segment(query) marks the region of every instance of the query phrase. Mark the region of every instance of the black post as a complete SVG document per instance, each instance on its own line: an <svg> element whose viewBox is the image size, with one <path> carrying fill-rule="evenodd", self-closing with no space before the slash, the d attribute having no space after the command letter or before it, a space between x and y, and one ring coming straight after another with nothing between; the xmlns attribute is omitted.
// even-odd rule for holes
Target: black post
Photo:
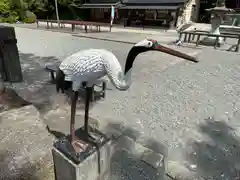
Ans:
<svg viewBox="0 0 240 180"><path fill-rule="evenodd" d="M198 34L196 44L196 46L198 46L200 42L200 34Z"/></svg>
<svg viewBox="0 0 240 180"><path fill-rule="evenodd" d="M214 44L214 49L216 49L219 41L219 36L217 36Z"/></svg>
<svg viewBox="0 0 240 180"><path fill-rule="evenodd" d="M74 32L75 28L75 24L72 24L72 32Z"/></svg>
<svg viewBox="0 0 240 180"><path fill-rule="evenodd" d="M240 35L236 46L235 52L238 52L239 51L240 39Z"/></svg>
<svg viewBox="0 0 240 180"><path fill-rule="evenodd" d="M40 21L36 20L37 28L39 28L39 22Z"/></svg>
<svg viewBox="0 0 240 180"><path fill-rule="evenodd" d="M14 27L0 26L0 73L4 81L13 82L21 82L23 78L22 73L20 62L19 54L17 45L17 41L15 33Z"/></svg>
<svg viewBox="0 0 240 180"><path fill-rule="evenodd" d="M191 39L191 37L192 33L189 33L188 36L188 43L190 43Z"/></svg>
<svg viewBox="0 0 240 180"><path fill-rule="evenodd" d="M185 34L184 38L184 42L188 41L187 40L187 32L184 32L184 36Z"/></svg>

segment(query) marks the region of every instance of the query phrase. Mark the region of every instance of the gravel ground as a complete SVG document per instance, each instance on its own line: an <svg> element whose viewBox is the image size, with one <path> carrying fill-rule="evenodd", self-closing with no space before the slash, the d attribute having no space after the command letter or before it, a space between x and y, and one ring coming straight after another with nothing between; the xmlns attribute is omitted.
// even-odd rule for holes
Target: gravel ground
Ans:
<svg viewBox="0 0 240 180"><path fill-rule="evenodd" d="M239 154L240 143L239 140L239 103L238 103L240 88L239 70L240 66L239 59L239 54L227 52L215 51L211 49L204 49L198 56L200 63L196 64L191 63L187 63L178 58L155 52L150 52L139 56L136 61L133 72L133 83L130 89L125 92L119 92L114 89L107 92L106 99L93 106L91 110L91 116L96 119L101 123L116 122L120 122L129 126L141 132L146 136L156 139L162 146L162 153L167 156L167 167L169 172L174 176L179 178L200 179L203 177L207 179L235 179L239 178L240 167ZM47 61L60 61L65 57L72 53L84 48L103 48L108 49L115 53L122 65L125 61L125 58L132 45L74 37L69 34L63 33L16 28L18 43L26 84L35 84L29 91L33 94L32 98L37 101L43 100L49 96L49 90L42 85L40 81L49 77L41 69ZM179 50L194 54L198 53L203 50L178 47ZM23 90L25 85L16 85L22 95L27 97ZM114 88L109 83L108 88ZM33 89L37 87L41 89Z"/></svg>

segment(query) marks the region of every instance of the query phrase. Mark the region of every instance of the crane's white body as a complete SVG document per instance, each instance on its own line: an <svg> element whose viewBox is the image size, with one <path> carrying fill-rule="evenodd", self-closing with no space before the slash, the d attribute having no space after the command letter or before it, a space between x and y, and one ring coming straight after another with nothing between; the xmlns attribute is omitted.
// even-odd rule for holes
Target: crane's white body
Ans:
<svg viewBox="0 0 240 180"><path fill-rule="evenodd" d="M59 67L65 75L65 81L73 81L73 90L76 91L80 88L83 82L94 83L98 79L106 75L108 75L109 78L115 86L117 88L121 90L125 90L129 87L129 83L125 80L132 75L124 75L122 68L118 60L115 55L111 52L107 50L101 49L88 49L86 50L82 50L76 53L75 53L63 60ZM131 79L127 79L129 81Z"/></svg>

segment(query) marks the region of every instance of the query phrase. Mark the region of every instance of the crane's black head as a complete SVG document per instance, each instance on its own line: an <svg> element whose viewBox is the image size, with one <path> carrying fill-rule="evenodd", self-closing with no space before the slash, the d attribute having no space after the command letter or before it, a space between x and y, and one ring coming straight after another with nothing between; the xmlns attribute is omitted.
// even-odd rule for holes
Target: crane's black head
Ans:
<svg viewBox="0 0 240 180"><path fill-rule="evenodd" d="M158 43L156 40L149 39L145 39L141 41L134 45L129 52L125 66L125 75L129 70L130 68L131 70L134 61L138 54L149 51L154 50L155 50L155 46L159 44Z"/></svg>
<svg viewBox="0 0 240 180"><path fill-rule="evenodd" d="M134 61L138 54L149 51L153 50L154 51L158 51L162 52L179 57L193 62L198 62L195 57L190 56L186 54L175 50L161 45L161 44L158 43L158 41L151 39L144 39L133 46L128 55L127 58L125 66L125 74L132 68L133 64Z"/></svg>
<svg viewBox="0 0 240 180"><path fill-rule="evenodd" d="M58 93L60 89L63 94L65 92L72 87L72 82L68 81L65 81L65 75L63 71L58 68L57 72L56 73L56 79L55 84L56 82L56 89Z"/></svg>

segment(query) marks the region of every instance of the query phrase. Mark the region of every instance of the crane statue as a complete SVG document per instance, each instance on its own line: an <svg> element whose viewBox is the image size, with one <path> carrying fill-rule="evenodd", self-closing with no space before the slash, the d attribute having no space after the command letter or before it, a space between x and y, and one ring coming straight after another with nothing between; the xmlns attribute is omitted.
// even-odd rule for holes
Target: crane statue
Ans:
<svg viewBox="0 0 240 180"><path fill-rule="evenodd" d="M92 91L91 87L95 84L98 79L106 75L117 89L121 91L127 90L131 84L131 74L134 61L138 54L149 51L160 51L172 55L194 62L198 62L195 57L190 56L181 52L171 49L160 44L155 40L149 39L145 39L134 45L129 52L127 58L125 66L125 70L123 71L119 62L116 56L111 52L107 50L101 49L92 49L82 50L78 52L73 54L62 61L56 72L56 88L57 92L61 91L63 93L67 90L72 89L71 120L70 130L71 138L71 144L76 152L80 143L75 134L75 127L74 129L75 122L76 104L78 97L78 90L81 88L85 88L86 93L85 106L85 110L84 133L86 138L90 141L94 142L95 138L91 134L89 130L88 121L88 117L89 105Z"/></svg>

